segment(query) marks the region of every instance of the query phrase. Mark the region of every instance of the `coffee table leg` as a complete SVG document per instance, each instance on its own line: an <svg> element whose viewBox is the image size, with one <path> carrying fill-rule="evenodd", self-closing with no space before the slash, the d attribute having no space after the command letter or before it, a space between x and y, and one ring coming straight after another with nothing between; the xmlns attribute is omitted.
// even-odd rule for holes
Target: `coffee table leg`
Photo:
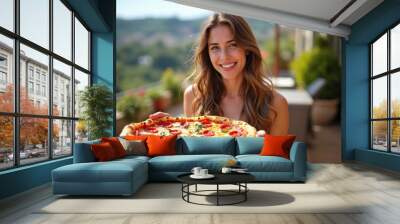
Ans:
<svg viewBox="0 0 400 224"><path fill-rule="evenodd" d="M197 184L195 184L195 192L197 192Z"/></svg>
<svg viewBox="0 0 400 224"><path fill-rule="evenodd" d="M248 193L247 185L247 181L245 184L245 190L244 188L245 192L245 201L247 201L247 191Z"/></svg>
<svg viewBox="0 0 400 224"><path fill-rule="evenodd" d="M217 206L219 206L219 184L217 184Z"/></svg>

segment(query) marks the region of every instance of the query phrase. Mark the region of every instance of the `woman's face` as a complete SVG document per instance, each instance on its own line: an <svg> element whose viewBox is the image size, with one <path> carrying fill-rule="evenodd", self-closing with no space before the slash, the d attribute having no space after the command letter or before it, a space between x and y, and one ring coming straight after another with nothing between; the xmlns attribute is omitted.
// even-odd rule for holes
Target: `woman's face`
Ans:
<svg viewBox="0 0 400 224"><path fill-rule="evenodd" d="M223 79L230 80L238 79L241 75L246 63L246 54L244 49L238 46L238 45L234 39L234 36L230 28L226 25L218 25L210 30L208 41L208 51L210 59L214 68L222 75Z"/></svg>

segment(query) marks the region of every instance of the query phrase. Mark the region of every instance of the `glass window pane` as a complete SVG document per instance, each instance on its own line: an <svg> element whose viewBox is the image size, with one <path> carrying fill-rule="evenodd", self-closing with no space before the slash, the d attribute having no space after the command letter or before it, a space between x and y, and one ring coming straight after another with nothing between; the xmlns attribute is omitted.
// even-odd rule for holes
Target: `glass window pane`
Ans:
<svg viewBox="0 0 400 224"><path fill-rule="evenodd" d="M387 71L387 34L385 34L374 43L373 42L372 49L373 47L372 58L373 76L380 74Z"/></svg>
<svg viewBox="0 0 400 224"><path fill-rule="evenodd" d="M14 14L14 8L13 4L14 0L1 0L0 3L0 26L7 29L11 31L14 31L14 24L13 20Z"/></svg>
<svg viewBox="0 0 400 224"><path fill-rule="evenodd" d="M49 43L49 0L34 0L36 1L28 0L20 0L20 34L27 39L43 47L48 49Z"/></svg>
<svg viewBox="0 0 400 224"><path fill-rule="evenodd" d="M391 74L391 116L394 117L400 118L400 92L399 88L400 84L400 72L398 72L394 74Z"/></svg>
<svg viewBox="0 0 400 224"><path fill-rule="evenodd" d="M72 23L71 25L72 12L59 0L53 0L53 18L54 16L53 25L53 51L69 60L72 60L71 55L71 51L72 45L71 41L72 35Z"/></svg>
<svg viewBox="0 0 400 224"><path fill-rule="evenodd" d="M391 121L391 151L393 152L400 153L400 120L395 120Z"/></svg>
<svg viewBox="0 0 400 224"><path fill-rule="evenodd" d="M53 92L52 90L53 98L53 115L67 117L72 117L72 77L71 72L72 74L71 66L65 64L55 59L53 61Z"/></svg>
<svg viewBox="0 0 400 224"><path fill-rule="evenodd" d="M13 118L9 116L0 116L0 166L0 170L8 168L13 166L14 162L13 149Z"/></svg>
<svg viewBox="0 0 400 224"><path fill-rule="evenodd" d="M85 87L89 86L89 75L80 71L81 70L75 69L75 117L80 117L81 112L80 101L80 94L85 88Z"/></svg>
<svg viewBox="0 0 400 224"><path fill-rule="evenodd" d="M72 153L72 121L70 120L53 120L53 156L54 158L64 156L73 154Z"/></svg>
<svg viewBox="0 0 400 224"><path fill-rule="evenodd" d="M48 159L49 158L48 151L48 119L39 118L21 117L20 120L20 164L25 164L32 163Z"/></svg>
<svg viewBox="0 0 400 224"><path fill-rule="evenodd" d="M387 151L387 121L373 121L372 124L372 133L373 149L385 151Z"/></svg>
<svg viewBox="0 0 400 224"><path fill-rule="evenodd" d="M391 30L391 54L391 69L394 69L400 67L400 24Z"/></svg>
<svg viewBox="0 0 400 224"><path fill-rule="evenodd" d="M75 121L75 142L83 142L88 140L88 131L86 123L84 120L77 120L79 121Z"/></svg>
<svg viewBox="0 0 400 224"><path fill-rule="evenodd" d="M22 44L21 43L20 64L20 107L21 113L30 114L36 114L47 115L48 113L49 100L48 93L48 64L49 58L48 56Z"/></svg>
<svg viewBox="0 0 400 224"><path fill-rule="evenodd" d="M372 98L373 110L372 108L373 112L372 118L387 118L387 78L386 76L375 79L372 82L373 85L372 94L373 100Z"/></svg>
<svg viewBox="0 0 400 224"><path fill-rule="evenodd" d="M13 40L2 35L0 35L0 111L5 112L14 112L14 87L13 58L14 60L13 51Z"/></svg>
<svg viewBox="0 0 400 224"><path fill-rule="evenodd" d="M89 70L89 33L86 29L76 17L75 19L75 63L79 65L84 68Z"/></svg>

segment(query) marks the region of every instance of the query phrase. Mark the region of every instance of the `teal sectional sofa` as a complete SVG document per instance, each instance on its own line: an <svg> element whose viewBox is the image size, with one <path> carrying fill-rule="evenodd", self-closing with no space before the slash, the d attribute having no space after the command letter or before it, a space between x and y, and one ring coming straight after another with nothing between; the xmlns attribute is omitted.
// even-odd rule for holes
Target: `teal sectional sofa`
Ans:
<svg viewBox="0 0 400 224"><path fill-rule="evenodd" d="M194 167L199 166L208 169L212 172L219 172L222 167L226 165L228 160L235 159L240 167L245 168L256 177L256 181L263 182L304 182L306 178L306 145L301 142L293 142L290 153L290 159L273 156L262 156L258 155L263 145L264 138L252 137L239 137L235 138L227 137L182 137L177 140L176 149L178 155L150 157L144 156L128 156L121 159L104 162L96 162L89 145L100 142L96 141L75 144L74 163L52 170L52 185L54 194L83 195L132 195L142 186L149 181L155 182L168 181L175 181L178 175L189 172Z"/></svg>

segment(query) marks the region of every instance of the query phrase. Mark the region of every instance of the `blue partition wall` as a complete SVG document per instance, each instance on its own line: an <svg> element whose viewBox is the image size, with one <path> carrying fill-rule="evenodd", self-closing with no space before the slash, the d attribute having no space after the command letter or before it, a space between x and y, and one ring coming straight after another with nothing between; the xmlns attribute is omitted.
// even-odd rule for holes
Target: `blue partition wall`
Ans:
<svg viewBox="0 0 400 224"><path fill-rule="evenodd" d="M106 85L112 90L114 99L114 109L113 124L109 129L112 134L115 134L115 80L115 38L116 6L116 0L66 0L66 1L88 26L92 32L91 43L92 47L91 54L91 70L93 75L91 79L93 83L102 83ZM42 163L30 165L0 172L0 199L16 194L47 183L51 180L51 171L56 168L62 166L72 163L72 157L48 161Z"/></svg>
<svg viewBox="0 0 400 224"><path fill-rule="evenodd" d="M388 169L400 171L400 156L383 152L374 151L369 149L370 134L369 113L370 98L369 97L369 66L369 43L370 43L394 24L400 21L400 0L386 0L356 23L351 26L351 34L348 40L343 39L343 70L344 74L342 94L342 100L343 104L342 111L342 152L343 160L355 160L382 167Z"/></svg>

